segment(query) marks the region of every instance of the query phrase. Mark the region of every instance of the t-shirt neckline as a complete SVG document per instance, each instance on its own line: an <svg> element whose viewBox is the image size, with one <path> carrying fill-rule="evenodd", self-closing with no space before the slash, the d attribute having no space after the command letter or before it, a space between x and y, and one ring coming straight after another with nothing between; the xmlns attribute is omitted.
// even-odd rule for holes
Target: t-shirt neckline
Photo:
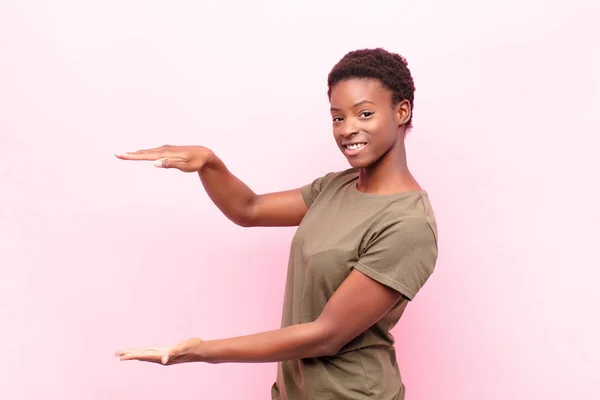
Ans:
<svg viewBox="0 0 600 400"><path fill-rule="evenodd" d="M427 195L427 190L407 191L394 193L384 194L377 194L367 193L361 192L358 188L358 178L355 178L351 184L351 191L362 197L378 199L385 199L405 197L417 195Z"/></svg>

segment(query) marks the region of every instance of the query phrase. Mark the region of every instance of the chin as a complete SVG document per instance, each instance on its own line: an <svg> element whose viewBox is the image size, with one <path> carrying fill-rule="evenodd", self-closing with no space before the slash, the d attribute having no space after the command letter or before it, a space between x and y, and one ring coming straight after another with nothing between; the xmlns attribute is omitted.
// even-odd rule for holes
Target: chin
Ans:
<svg viewBox="0 0 600 400"><path fill-rule="evenodd" d="M372 161L368 159L352 158L347 158L348 161L351 167L356 169L365 168L366 168L372 165L373 163Z"/></svg>

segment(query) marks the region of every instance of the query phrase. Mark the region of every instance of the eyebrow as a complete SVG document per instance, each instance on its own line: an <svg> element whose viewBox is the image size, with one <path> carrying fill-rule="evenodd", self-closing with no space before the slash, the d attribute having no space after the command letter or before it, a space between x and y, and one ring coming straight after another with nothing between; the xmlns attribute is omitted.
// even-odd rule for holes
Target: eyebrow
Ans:
<svg viewBox="0 0 600 400"><path fill-rule="evenodd" d="M368 103L374 105L375 105L375 103L371 101L367 100L363 100L353 105L352 108L354 108L360 105L366 104ZM332 108L329 109L332 111L340 111L340 109L332 107Z"/></svg>

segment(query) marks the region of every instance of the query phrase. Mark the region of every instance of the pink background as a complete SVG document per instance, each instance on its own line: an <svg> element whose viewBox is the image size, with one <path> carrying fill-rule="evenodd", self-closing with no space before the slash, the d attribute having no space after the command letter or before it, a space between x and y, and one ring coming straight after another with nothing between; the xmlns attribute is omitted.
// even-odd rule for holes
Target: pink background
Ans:
<svg viewBox="0 0 600 400"><path fill-rule="evenodd" d="M409 161L416 176L429 192L438 217L441 238L438 270L410 306L394 333L409 400L596 399L600 358L598 227L600 223L598 136L600 129L600 7L596 1L553 2L543 1L337 1L167 2L132 0L88 1L0 1L0 319L0 398L10 400L57 399L266 399L275 374L275 364L162 366L117 361L113 351L130 347L171 345L189 337L220 338L269 330L279 326L288 248L293 229L242 229L227 221L205 195L197 176L116 160L113 153L166 144L201 144L213 148L234 172L258 193L297 187L327 172L348 166L332 141L326 94L326 74L349 49L382 46L407 56L417 85L413 132L408 139Z"/></svg>

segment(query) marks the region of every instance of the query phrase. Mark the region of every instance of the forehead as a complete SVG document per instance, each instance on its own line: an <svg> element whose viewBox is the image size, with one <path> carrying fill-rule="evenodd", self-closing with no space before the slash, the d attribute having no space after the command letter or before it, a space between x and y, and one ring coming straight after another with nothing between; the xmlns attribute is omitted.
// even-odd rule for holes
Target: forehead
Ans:
<svg viewBox="0 0 600 400"><path fill-rule="evenodd" d="M331 91L330 102L333 107L340 108L351 106L361 101L370 101L379 104L386 104L391 102L392 98L391 93L378 79L364 78L353 78L338 82L337 84L333 86Z"/></svg>

